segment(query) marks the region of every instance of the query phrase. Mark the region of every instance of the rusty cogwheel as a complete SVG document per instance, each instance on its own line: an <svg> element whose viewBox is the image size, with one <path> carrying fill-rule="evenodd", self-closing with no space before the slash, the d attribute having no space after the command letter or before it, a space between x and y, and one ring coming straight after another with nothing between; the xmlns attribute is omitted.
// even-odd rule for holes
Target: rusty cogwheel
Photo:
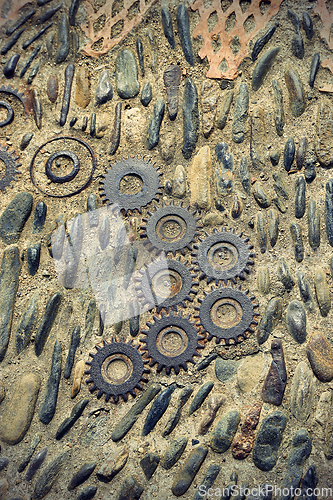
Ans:
<svg viewBox="0 0 333 500"><path fill-rule="evenodd" d="M198 299L202 306L194 308L200 312L196 317L203 328L209 334L208 339L216 338L216 343L220 343L223 338L228 345L231 339L236 343L247 338L247 333L253 333L252 325L255 326L259 323L254 319L259 314L253 310L259 305L253 302L256 297L248 297L248 290L242 292L240 286L234 289L231 285L218 288L212 287L210 293L205 292L205 299Z"/></svg>
<svg viewBox="0 0 333 500"><path fill-rule="evenodd" d="M4 147L4 148L0 146L0 160L4 162L5 168L5 173L0 179L0 190L5 192L5 188L9 186L12 181L16 181L18 180L15 176L22 173L16 169L21 166L21 163L16 163L19 158L15 152L8 152L8 146Z"/></svg>
<svg viewBox="0 0 333 500"><path fill-rule="evenodd" d="M197 350L205 347L201 342L206 339L204 336L200 336L197 329L193 323L189 321L189 316L183 317L181 311L179 314L173 313L167 315L162 312L161 317L153 316L155 323L147 322L148 329L141 332L146 335L145 339L141 340L145 345L142 349L147 351L147 355L151 358L149 365L153 366L157 364L157 372L160 372L164 367L167 375L171 372L172 367L177 375L182 367L187 372L187 362L195 364L193 356L201 356Z"/></svg>
<svg viewBox="0 0 333 500"><path fill-rule="evenodd" d="M200 239L200 243L193 246L196 250L192 255L194 258L193 263L197 265L196 271L201 271L199 279L207 278L207 284L215 279L216 285L222 280L225 284L230 280L236 283L236 278L245 279L244 273L250 274L250 266L255 263L250 259L255 257L255 253L251 252L253 245L248 245L249 238L241 239L242 233L236 234L233 228L229 233L224 227L220 233L215 229L212 235L206 233L206 239Z"/></svg>
<svg viewBox="0 0 333 500"><path fill-rule="evenodd" d="M134 389L143 390L143 387L140 382L149 382L142 374L147 374L151 371L143 366L149 362L143 359L139 351L139 345L135 346L132 344L133 340L127 343L123 337L120 341L113 337L110 342L103 340L103 347L96 345L97 353L88 353L92 360L85 363L91 367L85 373L91 377L85 382L94 384L88 389L92 392L98 389L97 399L104 394L106 403L113 395L114 404L118 402L120 395L126 402L128 398L128 393L135 397L136 395ZM117 368L122 372L117 376L115 372Z"/></svg>

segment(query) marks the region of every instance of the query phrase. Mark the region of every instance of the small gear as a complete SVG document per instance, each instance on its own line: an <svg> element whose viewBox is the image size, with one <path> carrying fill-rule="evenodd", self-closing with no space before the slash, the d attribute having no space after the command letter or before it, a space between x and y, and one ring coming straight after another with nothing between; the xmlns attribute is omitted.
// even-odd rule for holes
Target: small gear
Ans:
<svg viewBox="0 0 333 500"><path fill-rule="evenodd" d="M5 192L5 188L9 186L12 181L16 181L18 180L15 176L22 173L16 169L21 166L21 163L16 163L19 158L14 152L8 152L8 146L4 147L4 148L0 146L0 159L5 165L6 170L4 175L0 179L0 190Z"/></svg>
<svg viewBox="0 0 333 500"><path fill-rule="evenodd" d="M161 317L153 316L154 324L147 322L148 330L142 330L142 333L146 335L146 339L140 340L146 345L142 349L147 351L147 356L151 358L150 362L150 366L157 364L157 371L160 372L165 367L166 374L170 374L172 367L177 375L182 367L187 372L187 362L195 363L193 356L201 356L197 350L205 346L201 343L205 338L199 335L195 325L189 321L189 316L183 317L180 311L178 315L174 313L167 315L162 312Z"/></svg>
<svg viewBox="0 0 333 500"><path fill-rule="evenodd" d="M26 116L28 116L28 101L27 97L24 96L24 93L18 92L18 89L14 89L10 86L7 87L3 85L0 88L0 93L8 94L17 98L21 103L23 105Z"/></svg>
<svg viewBox="0 0 333 500"><path fill-rule="evenodd" d="M143 387L140 382L149 382L143 375L151 372L144 366L149 361L143 359L139 351L139 345L136 346L132 345L133 340L127 343L123 338L119 341L113 336L110 342L103 341L103 347L96 345L97 354L90 353L92 360L85 363L91 367L85 373L90 375L90 378L85 382L94 384L88 389L92 392L98 389L97 399L105 393L105 401L109 400L112 395L114 399L114 404L118 402L120 395L126 402L128 398L127 394L130 393L134 398L136 395L134 389L143 390ZM116 363L126 367L125 372L122 376L115 376L114 371L116 367Z"/></svg>
<svg viewBox="0 0 333 500"><path fill-rule="evenodd" d="M136 288L139 292L139 298L142 299L143 305L148 304L150 308L156 307L158 312L163 308L166 309L172 308L176 310L178 305L186 306L186 301L192 302L193 298L189 295L198 293L193 287L200 284L194 281L196 274L190 274L194 267L186 267L189 261L180 262L180 257L175 260L171 259L165 260L153 261L150 265L146 265L145 270L141 271L142 276L138 279L139 283Z"/></svg>
<svg viewBox="0 0 333 500"><path fill-rule="evenodd" d="M191 244L196 236L200 234L196 232L196 225L198 218L194 217L195 212L191 212L186 208L182 208L182 203L178 206L171 202L170 206L164 204L153 213L149 212L149 219L143 219L147 224L141 228L145 231L141 236L148 239L147 243L151 245L150 250L156 249L158 251L171 252L175 255L176 251L180 250L184 256L184 248L186 247L191 250Z"/></svg>
<svg viewBox="0 0 333 500"><path fill-rule="evenodd" d="M230 280L236 283L236 278L245 279L244 273L250 273L250 266L255 263L250 259L255 257L255 254L251 252L253 245L247 245L249 238L241 239L242 233L236 234L233 228L229 233L224 227L220 233L215 229L212 235L206 234L206 238L202 240L200 244L193 246L197 251L191 254L196 258L193 262L198 265L195 271L201 271L199 279L207 278L207 284L214 280L217 286L220 280L223 280L225 284Z"/></svg>
<svg viewBox="0 0 333 500"><path fill-rule="evenodd" d="M100 187L101 195L105 197L109 204L117 204L120 210L124 210L126 214L128 210L138 210L141 214L141 209L153 200L158 201L158 195L162 194L161 190L161 186L159 178L160 174L159 169L154 167L155 164L143 158L139 159L136 155L134 158L123 159L114 165L111 165L112 168L107 170L103 181L101 181L102 186ZM134 194L124 193L120 191L122 179L127 176L135 176L143 183L140 191Z"/></svg>
<svg viewBox="0 0 333 500"><path fill-rule="evenodd" d="M194 308L200 312L196 317L199 321L205 332L209 332L208 341L216 336L216 343L220 343L223 338L228 345L232 338L236 344L240 341L240 337L247 338L246 332L253 333L252 327L258 324L254 318L259 315L253 310L259 305L253 302L256 297L248 297L248 291L241 291L240 286L232 289L231 284L226 287L215 288L213 285L210 293L205 293L205 299L199 299L201 306Z"/></svg>

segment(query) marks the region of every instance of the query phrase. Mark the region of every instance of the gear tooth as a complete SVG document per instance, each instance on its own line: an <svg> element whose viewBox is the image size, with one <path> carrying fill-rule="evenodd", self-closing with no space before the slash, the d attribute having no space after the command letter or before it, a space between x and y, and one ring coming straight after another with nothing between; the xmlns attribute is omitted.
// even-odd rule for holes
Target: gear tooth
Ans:
<svg viewBox="0 0 333 500"><path fill-rule="evenodd" d="M213 280L213 278L209 277L207 279L207 284L210 284Z"/></svg>
<svg viewBox="0 0 333 500"><path fill-rule="evenodd" d="M122 393L124 394L121 394L122 397L125 403L126 402L128 401L128 397L126 393Z"/></svg>
<svg viewBox="0 0 333 500"><path fill-rule="evenodd" d="M86 379L86 384L92 383L93 381L92 377L91 379L90 377L87 381ZM87 371L86 373L91 373Z"/></svg>
<svg viewBox="0 0 333 500"><path fill-rule="evenodd" d="M137 387L137 389L142 391L143 390L143 386L139 383L135 386L136 389Z"/></svg>
<svg viewBox="0 0 333 500"><path fill-rule="evenodd" d="M99 390L97 396L98 399L100 399L103 394L103 390Z"/></svg>
<svg viewBox="0 0 333 500"><path fill-rule="evenodd" d="M130 389L132 390L129 390L129 392L132 396L134 399L136 396L136 395L134 391L135 390Z"/></svg>
<svg viewBox="0 0 333 500"><path fill-rule="evenodd" d="M114 395L114 403L117 404L119 400L119 395ZM111 395L107 395L109 396L108 399L109 399Z"/></svg>
<svg viewBox="0 0 333 500"><path fill-rule="evenodd" d="M90 388L89 386L89 391L92 392L94 392L96 389L97 388L95 384L93 384Z"/></svg>
<svg viewBox="0 0 333 500"><path fill-rule="evenodd" d="M179 366L174 366L174 370L176 375L178 375L180 370Z"/></svg>

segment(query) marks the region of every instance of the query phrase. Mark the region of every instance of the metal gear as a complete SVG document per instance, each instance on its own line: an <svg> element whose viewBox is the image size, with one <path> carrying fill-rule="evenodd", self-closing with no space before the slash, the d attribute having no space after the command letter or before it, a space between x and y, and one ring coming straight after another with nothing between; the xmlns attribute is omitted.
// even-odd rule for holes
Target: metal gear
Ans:
<svg viewBox="0 0 333 500"><path fill-rule="evenodd" d="M158 313L163 308L168 310L170 307L177 311L177 305L182 305L185 309L187 301L193 302L193 298L189 294L197 294L197 291L192 287L200 284L192 280L198 275L190 273L194 267L186 267L189 261L180 262L180 256L175 260L171 259L163 260L154 260L151 264L147 265L145 269L141 271L142 277L138 278L139 284L135 287L139 292L139 297L142 301L143 305L149 304L150 308L156 307Z"/></svg>
<svg viewBox="0 0 333 500"><path fill-rule="evenodd" d="M172 201L170 205L163 204L161 208L156 209L154 213L148 212L149 218L142 219L147 223L142 228L145 232L140 236L148 239L147 243L151 245L150 250L156 249L158 252L164 251L165 253L172 252L174 256L176 251L180 250L184 256L184 248L192 249L191 244L194 240L194 237L200 235L196 231L196 224L199 219L194 217L195 212L191 212L186 208L182 208L182 202L178 207Z"/></svg>
<svg viewBox="0 0 333 500"><path fill-rule="evenodd" d="M200 312L196 317L199 321L205 332L209 332L208 341L216 336L216 343L220 343L223 338L228 345L231 339L236 343L240 342L240 337L247 338L246 332L253 333L251 326L259 324L254 318L259 315L254 310L259 304L253 303L254 297L248 297L248 290L243 292L240 287L234 288L230 285L226 287L215 288L213 285L210 293L205 293L205 299L198 299L202 306L194 308Z"/></svg>
<svg viewBox="0 0 333 500"><path fill-rule="evenodd" d="M204 340L204 337L199 335L195 325L189 321L189 316L183 317L181 311L179 314L173 313L167 315L162 312L161 317L153 316L154 324L147 322L148 330L142 330L142 333L146 335L146 339L140 340L146 345L142 349L147 351L147 356L151 358L149 365L153 366L157 364L157 372L159 372L165 367L166 374L170 374L172 367L177 375L182 367L187 372L187 362L195 363L193 356L202 356L196 349L201 349L205 346L200 342ZM180 345L175 347L176 337L181 340Z"/></svg>
<svg viewBox="0 0 333 500"><path fill-rule="evenodd" d="M0 159L5 165L6 171L2 178L0 178L0 190L5 192L5 188L9 186L12 181L16 181L18 180L15 176L22 173L17 170L17 168L22 165L16 161L20 158L16 155L14 151L8 153L8 146L4 147L4 148L0 146Z"/></svg>
<svg viewBox="0 0 333 500"><path fill-rule="evenodd" d="M199 279L207 278L207 284L214 280L217 286L220 280L223 280L225 284L230 280L236 283L236 278L245 279L244 272L250 274L250 266L255 263L250 259L255 257L255 253L251 252L253 245L247 245L249 238L241 239L242 233L236 234L234 229L228 232L222 227L222 232L218 232L215 228L213 235L206 234L206 238L200 240L200 244L193 246L197 251L191 254L194 258L193 263L197 265L196 271L201 271Z"/></svg>
<svg viewBox="0 0 333 500"><path fill-rule="evenodd" d="M97 354L89 353L93 360L85 363L90 366L90 369L84 372L91 377L85 382L94 384L88 389L92 392L98 389L97 399L104 394L106 403L113 395L114 404L118 402L120 395L126 402L128 398L128 393L135 397L136 395L134 389L143 390L143 387L140 382L149 382L143 375L151 372L144 365L148 363L148 360L144 360L138 350L140 346L136 346L132 345L133 340L127 343L123 337L120 341L113 337L110 342L103 341L103 347L96 345ZM118 361L126 365L126 372L123 376L118 378L113 376L110 367L113 363Z"/></svg>
<svg viewBox="0 0 333 500"><path fill-rule="evenodd" d="M0 93L3 93L8 94L17 98L21 103L23 105L26 116L28 116L28 111L27 107L28 105L28 101L27 97L24 96L24 93L18 92L18 89L14 89L10 86L7 87L3 85L0 88Z"/></svg>
<svg viewBox="0 0 333 500"><path fill-rule="evenodd" d="M157 195L162 194L161 189L159 168L154 167L155 163L151 163L150 159L146 160L143 157L139 159L136 155L134 158L130 157L110 166L113 168L107 170L103 181L101 181L100 194L105 197L109 204L117 204L120 210L124 210L126 214L128 210L138 210L141 214L141 209L153 200L159 201ZM120 193L120 184L122 179L129 174L138 177L142 183L142 189L136 194Z"/></svg>

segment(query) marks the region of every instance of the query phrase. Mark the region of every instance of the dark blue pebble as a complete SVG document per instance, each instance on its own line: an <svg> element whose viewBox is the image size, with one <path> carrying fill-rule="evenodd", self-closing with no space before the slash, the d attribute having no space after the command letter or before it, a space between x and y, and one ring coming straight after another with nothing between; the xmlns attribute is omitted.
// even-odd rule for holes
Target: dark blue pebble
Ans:
<svg viewBox="0 0 333 500"><path fill-rule="evenodd" d="M180 40L182 48L186 60L192 67L194 64L194 60L192 46L190 28L189 21L189 17L187 9L183 4L179 4L177 10L177 21L178 33Z"/></svg>
<svg viewBox="0 0 333 500"><path fill-rule="evenodd" d="M64 378L68 379L70 376L74 361L76 351L80 343L80 326L78 325L74 327L71 337L71 340L65 367Z"/></svg>
<svg viewBox="0 0 333 500"><path fill-rule="evenodd" d="M177 385L173 384L167 388L163 391L161 393L155 400L152 405L149 411L144 424L142 434L144 436L148 435L154 428L157 423L161 418L167 409L169 405L172 395Z"/></svg>

